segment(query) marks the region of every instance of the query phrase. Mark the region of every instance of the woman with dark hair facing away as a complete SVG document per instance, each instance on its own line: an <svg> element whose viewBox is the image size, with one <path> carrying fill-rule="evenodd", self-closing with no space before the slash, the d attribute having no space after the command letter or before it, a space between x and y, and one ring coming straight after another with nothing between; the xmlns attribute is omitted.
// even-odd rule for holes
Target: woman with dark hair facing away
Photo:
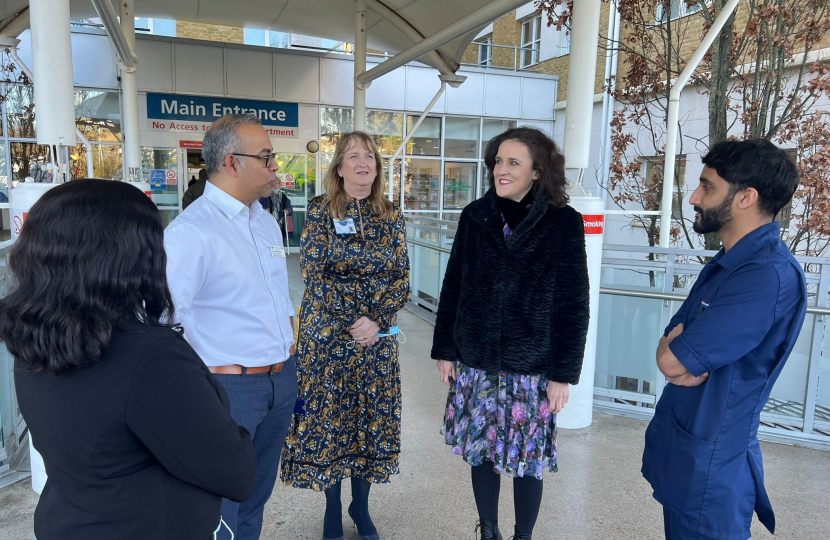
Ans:
<svg viewBox="0 0 830 540"><path fill-rule="evenodd" d="M299 315L298 366L299 401L281 458L281 480L295 487L324 491L326 500L322 540L344 540L342 521L341 483L350 477L352 501L347 510L355 524L360 540L380 540L379 534L369 514L369 496L372 483L386 483L398 472L401 441L401 386L398 353L396 315L409 297L409 266L404 219L400 208L385 198L381 156L372 138L361 131L344 134L338 142L324 183L327 194L310 200L300 250L301 272L306 286Z"/></svg>
<svg viewBox="0 0 830 540"><path fill-rule="evenodd" d="M39 540L143 540L148 539L209 540L220 524L221 497L244 501L254 489L256 458L249 433L230 418L227 395L177 329L165 323L172 320L173 304L167 284L163 228L157 208L141 191L127 183L82 178L50 189L32 208L8 259L17 288L0 301L0 336L15 359L15 381L20 409L31 433L34 446L43 456L48 478L35 512L34 531Z"/></svg>
<svg viewBox="0 0 830 540"><path fill-rule="evenodd" d="M541 505L543 470L557 471L556 414L564 408L569 398L569 384L576 384L580 377L589 318L589 289L582 215L568 205L563 157L553 141L539 130L520 126L498 136L488 143L485 155L490 187L484 197L465 206L459 221L440 296L431 357L436 359L441 381L450 386L442 432L446 443L471 466L473 491L479 515L477 538L489 540L503 539L498 527L498 501L502 475L513 479L515 517L514 540L530 540Z"/></svg>

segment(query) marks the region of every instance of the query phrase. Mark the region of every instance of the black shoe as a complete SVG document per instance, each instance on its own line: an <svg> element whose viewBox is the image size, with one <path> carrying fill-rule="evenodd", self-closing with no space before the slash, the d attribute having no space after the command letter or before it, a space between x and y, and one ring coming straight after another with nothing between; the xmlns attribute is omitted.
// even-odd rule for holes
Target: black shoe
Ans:
<svg viewBox="0 0 830 540"><path fill-rule="evenodd" d="M511 538L510 540L531 540L531 534L526 534L520 533L514 526L514 534Z"/></svg>
<svg viewBox="0 0 830 540"><path fill-rule="evenodd" d="M476 534L476 540L504 540L498 528L498 520L494 520L490 521L486 520L478 520L474 533Z"/></svg>
<svg viewBox="0 0 830 540"><path fill-rule="evenodd" d="M354 526L358 532L359 540L380 540L378 533L370 535L361 535L359 531L355 521ZM350 518L354 521L352 514L352 504L350 504L347 511Z"/></svg>

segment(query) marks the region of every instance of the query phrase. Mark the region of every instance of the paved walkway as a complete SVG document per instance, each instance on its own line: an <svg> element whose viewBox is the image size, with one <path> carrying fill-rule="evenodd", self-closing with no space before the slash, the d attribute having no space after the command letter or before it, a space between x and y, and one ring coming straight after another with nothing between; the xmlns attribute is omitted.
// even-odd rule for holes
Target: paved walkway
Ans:
<svg viewBox="0 0 830 540"><path fill-rule="evenodd" d="M373 517L383 540L472 540L476 513L469 482L469 468L445 446L438 432L446 397L446 387L439 382L434 362L428 359L432 327L409 312L402 312L398 321L408 340L401 347L403 390L403 449L400 475L389 484L373 487L371 499ZM538 540L657 540L662 538L662 513L639 471L646 422L597 414L591 427L581 430L560 430L560 472L546 476L543 505L534 537ZM778 533L773 537L756 520L753 524L753 538L788 540L830 540L830 452L763 443L767 488L777 513ZM323 494L277 485L266 509L262 539L297 540L318 540L322 537ZM0 540L32 540L32 514L38 499L27 480L0 491ZM508 481L504 481L500 511L503 533L513 532L512 490ZM357 540L357 535L345 515L346 540ZM298 301L302 286L292 279L291 296ZM295 254L289 260L293 276L297 276ZM348 502L348 488L344 487L344 502Z"/></svg>

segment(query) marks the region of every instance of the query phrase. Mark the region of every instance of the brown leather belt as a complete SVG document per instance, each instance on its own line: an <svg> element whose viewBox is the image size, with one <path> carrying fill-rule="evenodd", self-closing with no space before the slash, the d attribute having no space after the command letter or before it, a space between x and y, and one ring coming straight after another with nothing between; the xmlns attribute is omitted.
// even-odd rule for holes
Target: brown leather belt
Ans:
<svg viewBox="0 0 830 540"><path fill-rule="evenodd" d="M264 373L273 374L278 373L282 370L284 362L271 365L258 367L250 367L246 368L240 365L212 366L208 366L208 368L213 374L234 375L243 375L260 374Z"/></svg>

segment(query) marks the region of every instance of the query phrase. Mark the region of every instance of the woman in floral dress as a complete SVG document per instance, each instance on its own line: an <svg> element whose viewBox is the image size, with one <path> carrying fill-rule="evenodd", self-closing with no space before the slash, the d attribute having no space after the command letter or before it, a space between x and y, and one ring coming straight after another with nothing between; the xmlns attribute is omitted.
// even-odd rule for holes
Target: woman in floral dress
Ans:
<svg viewBox="0 0 830 540"><path fill-rule="evenodd" d="M539 130L523 127L507 131L489 142L485 157L491 188L484 197L468 205L461 214L441 291L431 356L437 360L441 380L450 386L442 434L454 452L471 465L473 490L479 515L478 539L501 540L497 513L501 475L513 478L515 517L514 540L530 540L541 505L543 470L557 471L556 415L568 401L569 385L579 381L588 326L588 277L582 216L568 205L563 157L553 142Z"/></svg>
<svg viewBox="0 0 830 540"><path fill-rule="evenodd" d="M352 498L349 513L355 523L361 540L378 540L378 534L369 514L368 499L371 483L388 483L392 474L397 474L400 449L401 394L395 314L403 307L409 296L409 266L402 210L384 197L380 155L370 136L355 131L340 138L325 181L326 195L311 199L301 243L301 269L306 287L299 316L298 365L299 398L281 462L281 480L291 486L325 491L327 501L323 533L324 540L343 539L341 496L341 479L351 478Z"/></svg>

